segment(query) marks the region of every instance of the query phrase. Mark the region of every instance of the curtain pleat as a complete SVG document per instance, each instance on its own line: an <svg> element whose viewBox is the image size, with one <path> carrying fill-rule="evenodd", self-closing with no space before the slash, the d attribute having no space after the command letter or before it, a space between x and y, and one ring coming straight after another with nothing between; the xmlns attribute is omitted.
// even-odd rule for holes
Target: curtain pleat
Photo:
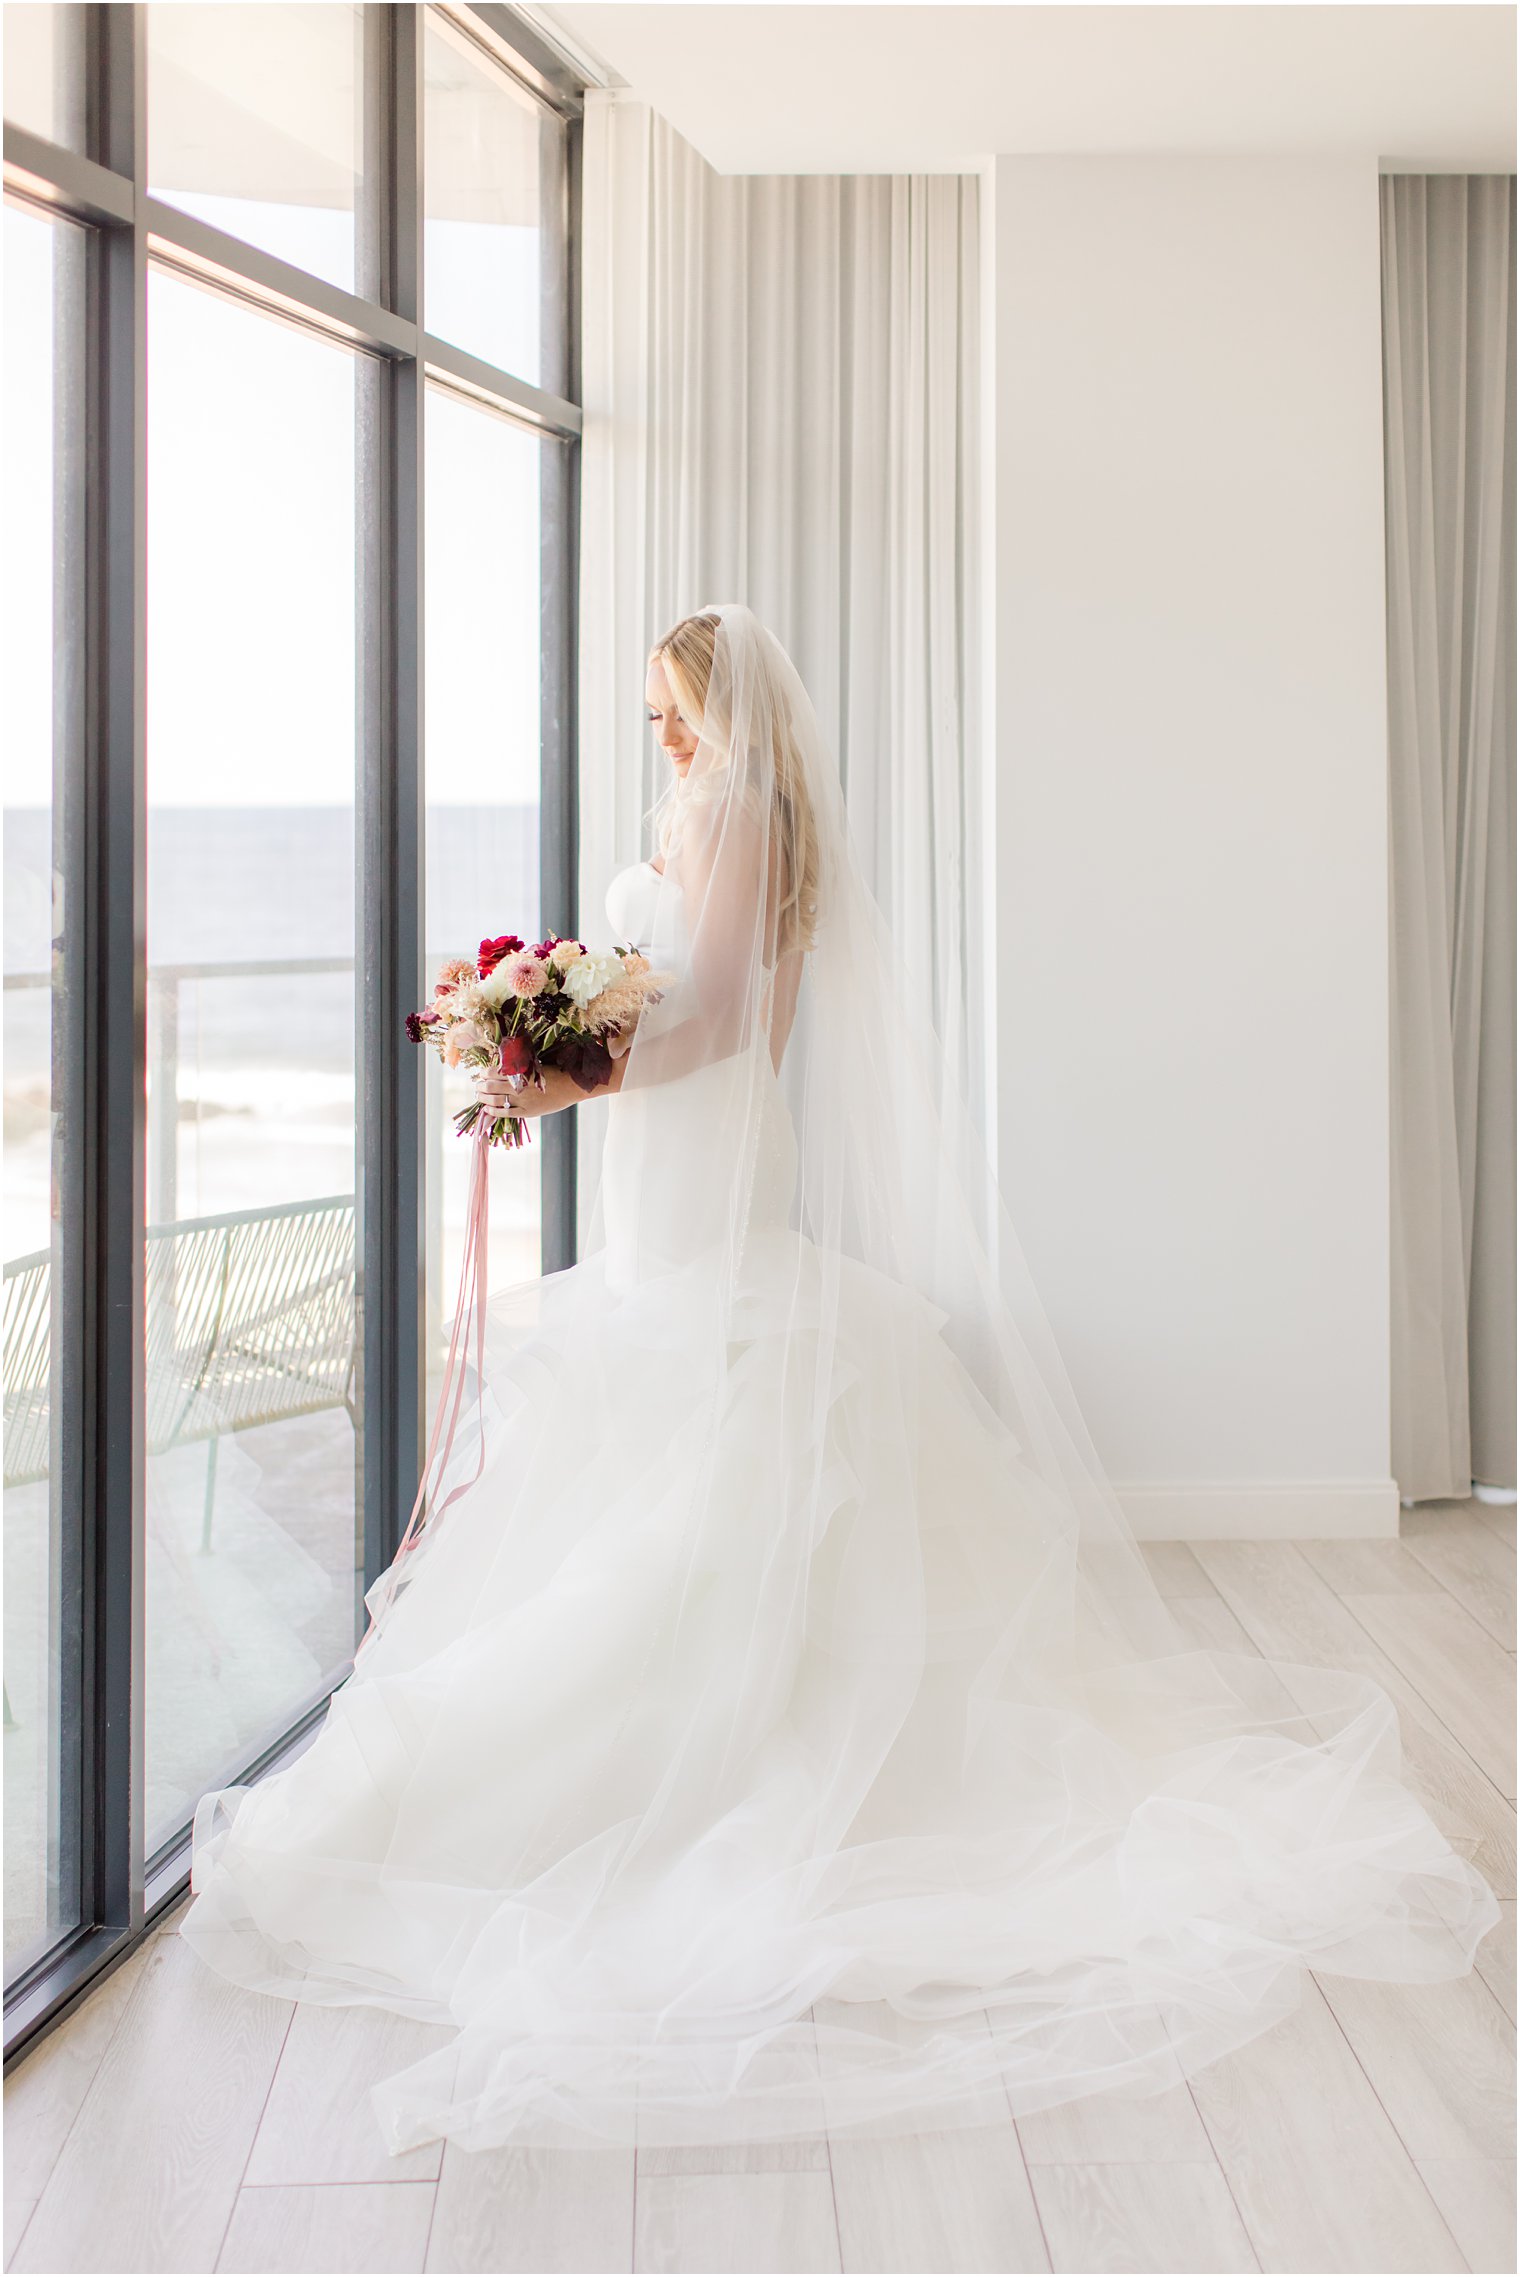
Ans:
<svg viewBox="0 0 1520 2277"><path fill-rule="evenodd" d="M1385 175L1381 181L1383 294L1390 801L1392 1170L1393 1470L1405 1500L1467 1495L1473 1482L1511 1490L1515 1483L1515 213L1515 177Z"/></svg>
<svg viewBox="0 0 1520 2277"><path fill-rule="evenodd" d="M980 966L967 952L969 850L981 845L972 648L977 614L977 182L975 177L720 176L649 106L615 90L587 94L583 183L585 226L581 743L582 927L596 931L608 875L643 852L639 827L664 765L642 716L646 648L682 613L710 600L746 600L792 653L840 759L852 825L873 888L899 935L917 944L933 979L937 1017L976 1113L985 1114Z"/></svg>

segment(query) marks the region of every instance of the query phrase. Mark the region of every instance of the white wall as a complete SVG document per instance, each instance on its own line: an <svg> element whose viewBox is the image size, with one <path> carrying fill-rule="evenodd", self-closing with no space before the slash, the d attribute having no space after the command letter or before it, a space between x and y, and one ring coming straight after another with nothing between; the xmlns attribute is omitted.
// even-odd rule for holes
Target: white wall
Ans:
<svg viewBox="0 0 1520 2277"><path fill-rule="evenodd" d="M1004 1190L1098 1448L1140 1532L1183 1535L1394 1531L1398 1497L1389 1477L1385 725L1378 198L1374 162L1183 157L1011 157L987 166L990 697L997 808L998 1158Z"/></svg>

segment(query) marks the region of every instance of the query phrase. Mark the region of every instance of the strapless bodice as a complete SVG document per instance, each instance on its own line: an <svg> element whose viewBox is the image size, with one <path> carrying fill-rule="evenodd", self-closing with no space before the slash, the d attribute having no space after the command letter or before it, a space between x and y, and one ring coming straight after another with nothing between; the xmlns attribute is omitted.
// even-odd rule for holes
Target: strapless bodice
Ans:
<svg viewBox="0 0 1520 2277"><path fill-rule="evenodd" d="M601 1195L608 1283L618 1289L679 1268L706 1250L756 1231L786 1229L799 1162L791 1119L766 1050L717 1059L663 1080L646 1080L620 1089L609 1102ZM679 893L661 895L662 875L645 862L618 872L606 891L606 912L614 944L638 947L673 976L662 1001L644 1015L654 1029L679 1025L685 1011L683 973L687 952ZM744 1201L737 1220L727 1178L695 1178L694 1163L718 1161L741 1165Z"/></svg>
<svg viewBox="0 0 1520 2277"><path fill-rule="evenodd" d="M654 921L660 886L660 874L646 861L622 870L614 876L606 892L605 908L614 944L628 944L647 953L652 945Z"/></svg>

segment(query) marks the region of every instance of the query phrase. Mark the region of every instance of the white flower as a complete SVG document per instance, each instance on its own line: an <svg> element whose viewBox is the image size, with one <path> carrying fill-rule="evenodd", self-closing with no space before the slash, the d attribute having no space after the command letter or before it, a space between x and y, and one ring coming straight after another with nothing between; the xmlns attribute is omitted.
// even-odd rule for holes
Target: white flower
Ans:
<svg viewBox="0 0 1520 2277"><path fill-rule="evenodd" d="M490 974L476 984L475 993L480 1001L493 1007L499 1009L508 996L515 994L512 975L514 959L504 958L498 963Z"/></svg>
<svg viewBox="0 0 1520 2277"><path fill-rule="evenodd" d="M463 982L448 996L443 999L440 1007L450 1019L478 1021L479 1013L493 1002L486 993L487 985L476 981Z"/></svg>
<svg viewBox="0 0 1520 2277"><path fill-rule="evenodd" d="M565 972L564 987L573 1002L582 1010L605 989L623 981L625 976L622 960L612 953L588 951L583 955L573 960Z"/></svg>

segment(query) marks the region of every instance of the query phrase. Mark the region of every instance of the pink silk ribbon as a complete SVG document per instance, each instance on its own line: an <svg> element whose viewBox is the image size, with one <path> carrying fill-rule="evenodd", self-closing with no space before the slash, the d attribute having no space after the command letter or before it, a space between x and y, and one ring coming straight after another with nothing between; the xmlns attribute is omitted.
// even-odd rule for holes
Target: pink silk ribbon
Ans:
<svg viewBox="0 0 1520 2277"><path fill-rule="evenodd" d="M474 1315L477 1397L483 1386L484 1319L488 1288L487 1249L488 1244L489 1132L495 1117L483 1109L472 1130L475 1137L459 1289L448 1355L416 1499L390 1568L381 1602L356 1652L356 1660L372 1639L379 1613L387 1608L395 1595L396 1569L422 1532L422 1517L430 1489L446 1471L454 1443L464 1389L462 1325L471 1309ZM427 1519L435 1526L449 1505L478 1481L484 1465L485 1433L482 1413L476 1469L469 1479L458 1482ZM446 1433L439 1444L446 1407L450 1407Z"/></svg>

